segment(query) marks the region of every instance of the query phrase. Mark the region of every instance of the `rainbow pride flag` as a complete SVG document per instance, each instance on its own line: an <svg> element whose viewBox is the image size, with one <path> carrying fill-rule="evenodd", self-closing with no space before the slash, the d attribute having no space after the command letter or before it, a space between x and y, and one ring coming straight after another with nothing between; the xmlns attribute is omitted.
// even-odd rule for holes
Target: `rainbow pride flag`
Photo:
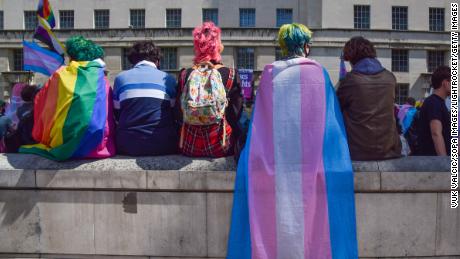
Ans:
<svg viewBox="0 0 460 259"><path fill-rule="evenodd" d="M68 66L64 66L55 72L35 98L34 111L34 120L33 137L39 143L34 145L22 146L20 152L40 155L50 159L61 161L73 158L103 158L115 155L113 139L113 127L111 89L104 73L105 64L100 60L88 62L78 62L72 61Z"/></svg>
<svg viewBox="0 0 460 259"><path fill-rule="evenodd" d="M47 21L51 29L55 27L55 19L53 11L51 6L48 0L39 0L39 2L37 10L37 15Z"/></svg>
<svg viewBox="0 0 460 259"><path fill-rule="evenodd" d="M354 194L352 166L341 111L328 73L315 61L304 58L297 58L268 64L263 72L247 142L239 161L237 172L227 259L264 259L289 258L358 259L355 216Z"/></svg>

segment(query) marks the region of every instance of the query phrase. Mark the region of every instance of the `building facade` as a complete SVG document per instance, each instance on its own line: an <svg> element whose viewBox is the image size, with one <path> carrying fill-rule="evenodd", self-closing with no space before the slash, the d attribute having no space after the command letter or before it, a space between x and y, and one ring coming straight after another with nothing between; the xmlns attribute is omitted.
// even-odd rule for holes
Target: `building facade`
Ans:
<svg viewBox="0 0 460 259"><path fill-rule="evenodd" d="M281 57L276 40L278 28L281 24L295 22L306 24L314 31L311 57L327 67L333 81L337 82L339 70L339 58L345 42L353 36L363 35L375 43L379 58L385 67L396 75L398 83L396 102L403 102L407 96L422 98L426 95L429 84L430 73L437 65L448 64L450 42L450 2L446 0L267 0L128 0L50 0L57 22L55 33L62 41L73 35L84 35L104 47L106 54L105 58L111 81L121 71L131 66L126 57L127 49L137 40L153 39L163 49L162 69L177 74L181 67L191 66L193 57L192 28L207 20L213 21L222 28L224 49L222 61L229 66L253 69L256 75L260 74L264 66ZM22 80L30 74L15 72L22 70L22 54L21 43L23 39L31 40L37 20L35 14L37 0L0 0L0 71L3 75L0 83L4 89L10 88L12 82ZM34 81L42 84L46 78L36 75Z"/></svg>

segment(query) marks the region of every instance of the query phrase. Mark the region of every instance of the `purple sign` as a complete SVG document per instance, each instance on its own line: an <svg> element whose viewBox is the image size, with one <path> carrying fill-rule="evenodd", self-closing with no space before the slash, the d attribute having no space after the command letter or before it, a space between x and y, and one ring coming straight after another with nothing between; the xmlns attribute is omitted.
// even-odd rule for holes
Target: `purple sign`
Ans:
<svg viewBox="0 0 460 259"><path fill-rule="evenodd" d="M240 79L242 92L243 98L247 100L251 100L252 98L252 91L253 93L252 84L253 74L253 70L249 69L240 69L238 70Z"/></svg>

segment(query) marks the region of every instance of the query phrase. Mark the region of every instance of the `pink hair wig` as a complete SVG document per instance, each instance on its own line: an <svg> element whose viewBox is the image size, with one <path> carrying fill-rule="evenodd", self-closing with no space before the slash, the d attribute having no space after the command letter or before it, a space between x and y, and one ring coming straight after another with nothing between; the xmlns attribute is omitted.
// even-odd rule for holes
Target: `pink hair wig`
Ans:
<svg viewBox="0 0 460 259"><path fill-rule="evenodd" d="M194 63L196 64L209 61L221 62L221 56L220 54L223 49L221 42L221 29L211 22L205 22L200 26L196 27L193 32L194 44L194 48L195 54Z"/></svg>

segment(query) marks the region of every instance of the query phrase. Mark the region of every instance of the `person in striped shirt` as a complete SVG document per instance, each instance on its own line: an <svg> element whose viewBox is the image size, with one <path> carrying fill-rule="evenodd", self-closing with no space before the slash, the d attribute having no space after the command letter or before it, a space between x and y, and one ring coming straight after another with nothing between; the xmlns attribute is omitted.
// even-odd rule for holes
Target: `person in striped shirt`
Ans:
<svg viewBox="0 0 460 259"><path fill-rule="evenodd" d="M151 41L136 42L131 49L128 56L129 61L135 66L131 69L120 73L116 78L114 84L114 101L115 115L117 122L116 144L118 154L134 156L159 155L173 154L177 152L178 142L178 133L173 114L174 102L176 98L176 81L174 77L160 70L160 49Z"/></svg>

